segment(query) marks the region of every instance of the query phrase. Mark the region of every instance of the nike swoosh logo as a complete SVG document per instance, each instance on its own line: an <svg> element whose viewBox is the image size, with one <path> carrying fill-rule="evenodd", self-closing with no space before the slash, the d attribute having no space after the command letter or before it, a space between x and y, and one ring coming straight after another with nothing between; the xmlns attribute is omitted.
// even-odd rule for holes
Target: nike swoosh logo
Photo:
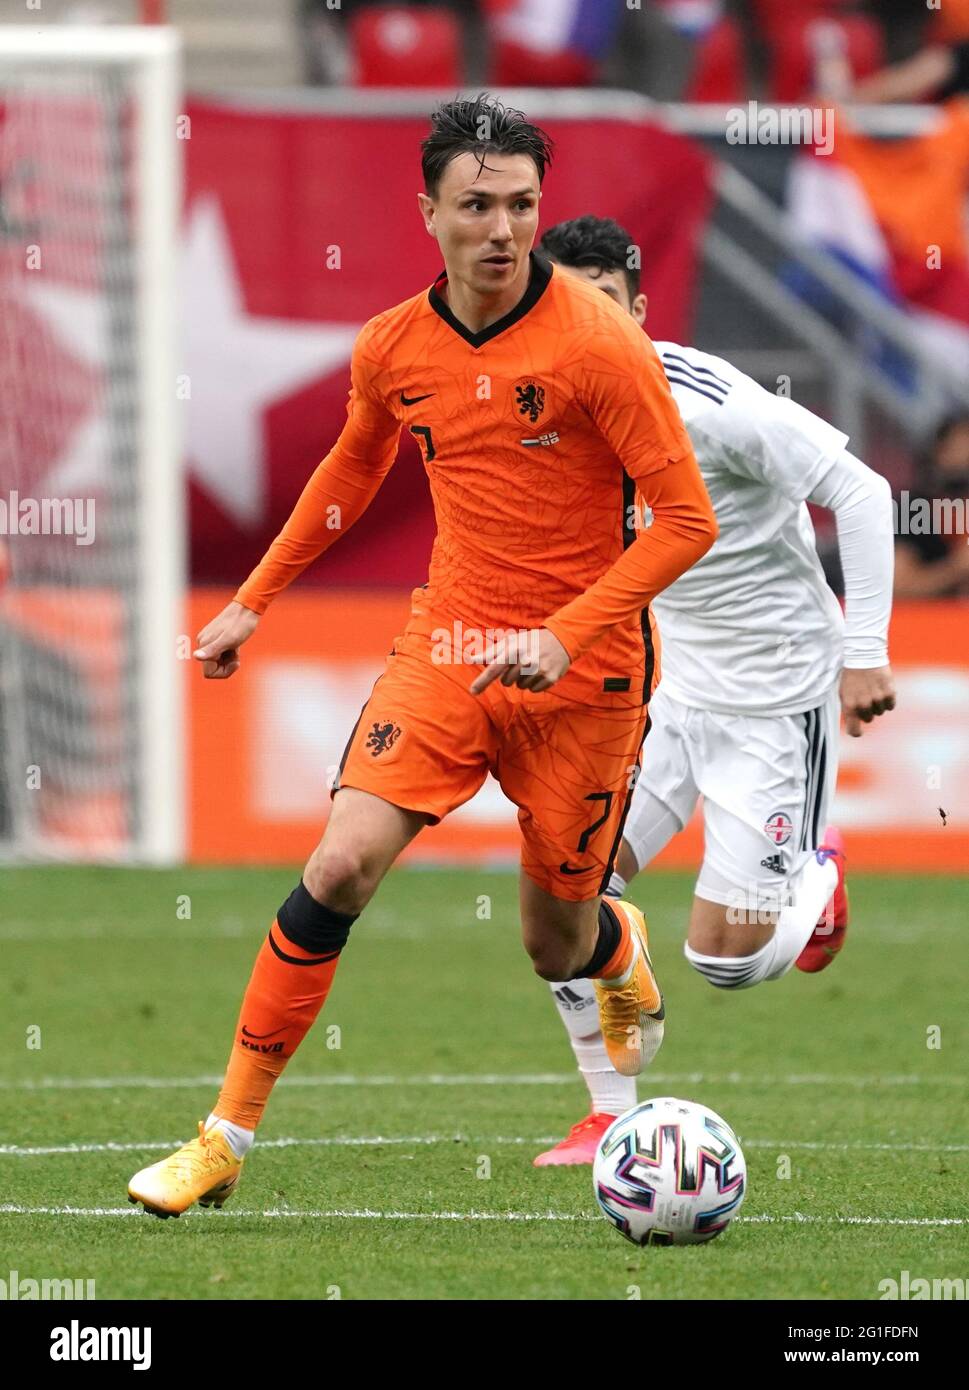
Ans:
<svg viewBox="0 0 969 1390"><path fill-rule="evenodd" d="M429 398L436 393L430 393L409 398L401 391L401 403L406 406L412 405Z"/></svg>
<svg viewBox="0 0 969 1390"><path fill-rule="evenodd" d="M564 862L560 866L560 872L567 875L578 875L594 871L597 866L593 865L585 867L574 868Z"/></svg>
<svg viewBox="0 0 969 1390"><path fill-rule="evenodd" d="M268 1038L283 1030L280 1028L262 1035L258 1035L251 1032L243 1025L242 1032L247 1037L259 1040Z"/></svg>

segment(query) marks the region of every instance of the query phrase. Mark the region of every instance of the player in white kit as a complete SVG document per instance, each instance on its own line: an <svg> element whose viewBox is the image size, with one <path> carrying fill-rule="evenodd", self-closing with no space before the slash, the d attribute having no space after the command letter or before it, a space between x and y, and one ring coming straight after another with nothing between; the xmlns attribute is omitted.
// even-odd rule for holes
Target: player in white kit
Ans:
<svg viewBox="0 0 969 1390"><path fill-rule="evenodd" d="M662 639L661 681L650 703L650 729L609 892L616 896L686 824L703 795L704 850L684 949L688 961L716 987L739 988L782 977L795 962L809 973L825 968L841 948L848 919L841 834L826 822L837 775L840 712L849 735L859 736L862 724L895 706L894 684L886 650L893 577L893 526L889 483L846 451L848 437L786 397L771 394L722 359L672 343L655 342L696 453L719 523L719 538L709 552L652 603ZM636 1103L636 1078L621 1076L610 1066L598 1028L594 993L586 980L551 985L591 1097L592 1110L559 1145L536 1158L536 1166L592 1162L599 1139L613 1118ZM542 250L559 266L598 285L642 324L647 310L637 271L629 268L632 239L612 220L585 217L553 227L543 238ZM845 614L825 579L817 554L807 501L834 511L845 586Z"/></svg>

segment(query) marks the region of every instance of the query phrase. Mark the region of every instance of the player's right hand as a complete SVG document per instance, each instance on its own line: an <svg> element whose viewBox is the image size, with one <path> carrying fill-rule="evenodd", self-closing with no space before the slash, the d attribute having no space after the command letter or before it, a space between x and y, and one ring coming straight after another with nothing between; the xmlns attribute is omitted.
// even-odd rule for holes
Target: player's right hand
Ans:
<svg viewBox="0 0 969 1390"><path fill-rule="evenodd" d="M487 653L474 659L477 664L485 665L486 669L470 684L470 694L477 696L497 678L506 687L514 686L538 692L548 689L565 674L571 664L571 659L565 647L548 628L511 633L495 642Z"/></svg>
<svg viewBox="0 0 969 1390"><path fill-rule="evenodd" d="M840 699L845 722L845 732L852 737L860 737L862 733L862 723L869 723L876 717L895 708L896 692L893 674L889 665L867 669L846 668L842 670L840 685Z"/></svg>
<svg viewBox="0 0 969 1390"><path fill-rule="evenodd" d="M240 663L238 649L255 631L259 621L259 615L233 600L206 626L197 635L197 648L193 653L193 658L203 663L203 674L206 679L226 679L239 669Z"/></svg>

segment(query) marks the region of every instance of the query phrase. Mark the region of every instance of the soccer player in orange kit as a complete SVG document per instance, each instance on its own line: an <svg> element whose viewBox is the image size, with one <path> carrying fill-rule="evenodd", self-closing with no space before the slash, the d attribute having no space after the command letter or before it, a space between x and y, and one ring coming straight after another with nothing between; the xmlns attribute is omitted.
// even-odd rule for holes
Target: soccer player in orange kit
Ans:
<svg viewBox="0 0 969 1390"><path fill-rule="evenodd" d="M713 511L658 356L640 327L595 287L562 272L532 252L550 141L522 115L483 95L441 105L423 144L421 214L446 266L431 288L369 320L353 346L347 425L305 488L288 522L234 600L199 634L197 656L208 678L228 678L267 607L340 533L362 515L393 463L402 426L420 440L438 522L427 584L414 591L410 618L349 739L326 831L293 892L277 913L246 990L222 1090L197 1139L131 1178L129 1197L160 1216L176 1215L193 1203L221 1206L233 1190L273 1085L322 1008L351 926L400 852L418 833L473 797L490 770L518 809L522 835L521 914L524 944L538 974L547 980L593 978L609 1057L623 1074L637 1074L663 1040L663 1001L648 956L645 921L633 905L600 897L610 878L648 724L647 701L659 675L648 603L708 550L718 533ZM643 502L653 514L647 530L635 525Z"/></svg>

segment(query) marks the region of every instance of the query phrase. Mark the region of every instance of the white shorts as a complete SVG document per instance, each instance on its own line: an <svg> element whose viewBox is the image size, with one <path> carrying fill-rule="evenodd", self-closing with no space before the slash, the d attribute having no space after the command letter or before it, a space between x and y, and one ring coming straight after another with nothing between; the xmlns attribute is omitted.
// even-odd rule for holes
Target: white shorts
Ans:
<svg viewBox="0 0 969 1390"><path fill-rule="evenodd" d="M696 896L725 905L776 908L787 882L799 871L823 837L837 776L840 704L836 688L817 708L793 715L759 716L719 713L687 706L665 695L660 684L650 703L651 726L643 747L643 765L623 832L641 868L691 819L699 796L703 796L704 856L696 887ZM671 814L661 815L657 802Z"/></svg>

